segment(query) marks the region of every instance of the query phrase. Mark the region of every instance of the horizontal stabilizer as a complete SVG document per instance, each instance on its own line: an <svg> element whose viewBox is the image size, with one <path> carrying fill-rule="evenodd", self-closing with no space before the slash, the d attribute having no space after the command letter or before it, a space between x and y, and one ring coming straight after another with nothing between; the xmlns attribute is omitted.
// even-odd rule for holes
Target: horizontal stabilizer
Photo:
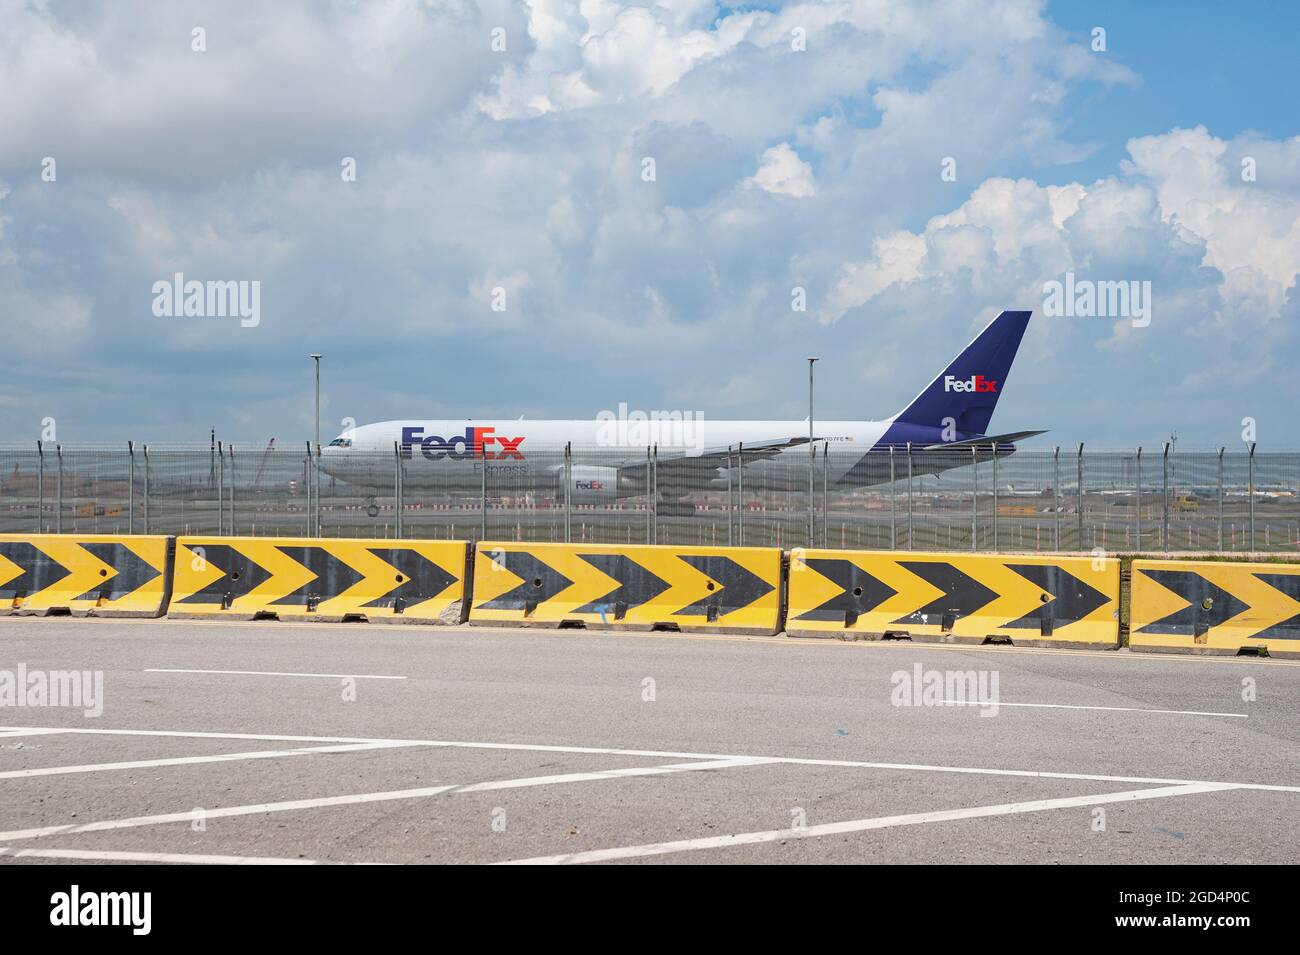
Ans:
<svg viewBox="0 0 1300 955"><path fill-rule="evenodd" d="M1006 444L1047 433L1047 430L1030 430L997 435L982 436L965 440L926 446L923 450L933 450L978 447L983 447L995 444Z"/></svg>

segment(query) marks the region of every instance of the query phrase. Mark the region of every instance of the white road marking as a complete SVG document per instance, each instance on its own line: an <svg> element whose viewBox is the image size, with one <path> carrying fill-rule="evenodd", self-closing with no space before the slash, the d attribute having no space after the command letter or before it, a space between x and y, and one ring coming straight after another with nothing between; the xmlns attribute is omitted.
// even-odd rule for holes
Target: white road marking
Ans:
<svg viewBox="0 0 1300 955"><path fill-rule="evenodd" d="M717 760L555 775L532 777L458 785L453 784L383 792L365 793L277 802L204 809L204 819L212 819L430 797L450 792L483 792L517 788L729 768L763 764L774 761L753 757L733 757ZM106 831L190 821L194 818L194 810L77 824L66 824L0 833L0 843L54 835Z"/></svg>
<svg viewBox="0 0 1300 955"><path fill-rule="evenodd" d="M1219 712L1193 711L1088 705L1077 705L992 701L941 700L941 704L951 706L1007 707L1050 708L1077 710L1089 710L1159 714L1190 715L1218 717L1248 718L1248 714Z"/></svg>
<svg viewBox="0 0 1300 955"><path fill-rule="evenodd" d="M765 762L802 765L982 775L1160 785L1210 785L1257 791L1300 793L1300 785L1282 785L1235 781L1223 781L1124 776L1101 774L1007 769L773 756L747 756L732 754L698 753L559 745L342 737L297 736L290 735L120 729L48 728L59 733L94 735L118 735L181 738L231 739L282 742L331 743L390 743L416 746L625 756L638 757L708 760L758 759ZM0 727L0 732L10 728L21 729L25 727Z"/></svg>
<svg viewBox="0 0 1300 955"><path fill-rule="evenodd" d="M0 738L33 736L48 735L56 735L67 731L53 728L32 728L26 729L13 728L0 731Z"/></svg>
<svg viewBox="0 0 1300 955"><path fill-rule="evenodd" d="M45 767L0 772L0 779L11 779L158 767L299 756L316 754L339 753L407 747L411 744L395 742L391 743L357 743L279 750L263 750L235 753L137 760L117 762Z"/></svg>
<svg viewBox="0 0 1300 955"><path fill-rule="evenodd" d="M286 858L178 853L60 849L14 849L0 846L0 855L15 858L47 858L71 860L222 865L321 865L350 864L298 858Z"/></svg>
<svg viewBox="0 0 1300 955"><path fill-rule="evenodd" d="M149 668L142 671L149 673L202 674L271 676L346 679L406 680L407 676L395 675L335 674L263 671L199 669Z"/></svg>
<svg viewBox="0 0 1300 955"><path fill-rule="evenodd" d="M1137 800L1153 799L1235 789L1232 785L1192 784L1085 796L1069 797L853 820L804 827L742 833L521 859L497 864L571 864L610 861L693 851L802 839L911 825L1008 815Z"/></svg>

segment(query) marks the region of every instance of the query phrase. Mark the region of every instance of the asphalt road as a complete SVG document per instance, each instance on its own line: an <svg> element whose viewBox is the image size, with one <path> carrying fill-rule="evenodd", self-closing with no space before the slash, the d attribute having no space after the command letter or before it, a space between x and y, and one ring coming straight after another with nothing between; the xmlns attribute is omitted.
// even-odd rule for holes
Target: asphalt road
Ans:
<svg viewBox="0 0 1300 955"><path fill-rule="evenodd" d="M1300 664L1282 661L990 647L962 648L757 638L403 626L0 618L0 679L72 669L102 673L102 715L67 706L17 706L0 692L0 864L40 863L65 859L119 861L507 862L1294 863L1300 853ZM955 675L984 679L983 694L971 698Z"/></svg>

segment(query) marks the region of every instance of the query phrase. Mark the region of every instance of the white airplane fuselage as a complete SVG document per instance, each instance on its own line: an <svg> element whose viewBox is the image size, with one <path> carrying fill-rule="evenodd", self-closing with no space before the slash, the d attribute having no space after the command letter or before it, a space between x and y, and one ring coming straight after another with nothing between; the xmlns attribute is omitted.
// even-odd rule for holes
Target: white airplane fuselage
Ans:
<svg viewBox="0 0 1300 955"><path fill-rule="evenodd" d="M469 419L461 420L393 420L352 428L321 449L321 470L373 496L392 492L399 476L404 489L500 495L552 493L578 503L600 503L652 493L665 500L695 492L721 490L742 479L747 489L808 489L811 460L813 481L834 487L874 485L911 474L935 473L1014 452L1014 441L1041 431L988 434L990 420L1031 313L1004 310L905 408L886 420L816 421L798 420L708 420L689 414L602 413L592 420ZM910 447L920 455L899 455Z"/></svg>
<svg viewBox="0 0 1300 955"><path fill-rule="evenodd" d="M595 473L605 469L627 471L648 460L678 462L678 473L690 473L694 487L726 487L726 472L703 460L697 469L689 461L719 447L745 451L745 480L755 487L807 487L808 443L766 452L754 449L775 435L808 436L808 421L690 421L626 422L594 420L485 420L390 421L362 426L345 433L321 450L322 471L355 486L378 490L392 490L397 460L402 460L404 488L475 492L481 488L484 468L494 488L501 483L553 487L563 471L565 445L571 446L573 479L584 486L574 491L613 491L613 498L645 494L644 482ZM829 446L827 481L835 485L881 440L890 423L870 421L815 422L816 480L822 481L823 448Z"/></svg>

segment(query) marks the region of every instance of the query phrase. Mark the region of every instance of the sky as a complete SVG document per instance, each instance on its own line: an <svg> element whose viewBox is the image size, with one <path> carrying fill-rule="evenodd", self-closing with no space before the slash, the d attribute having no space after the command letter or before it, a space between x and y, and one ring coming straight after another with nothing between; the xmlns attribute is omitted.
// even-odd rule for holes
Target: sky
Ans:
<svg viewBox="0 0 1300 955"><path fill-rule="evenodd" d="M1288 3L967 1L766 3L447 0L113 3L0 1L0 323L7 359L0 381L0 440L206 442L210 427L228 441L294 443L314 434L312 352L322 353L321 432L326 439L355 423L401 418L590 418L621 405L723 418L804 419L808 355L817 355L817 417L881 419L899 410L1002 308L1035 312L992 424L995 431L1049 428L1040 445L1155 446L1176 431L1180 447L1240 447L1248 420L1261 449L1300 449L1300 301L1299 5ZM186 314L175 275L199 284L190 312L218 311L225 291L245 292L240 314ZM1096 308L1061 308L1053 289L1104 290Z"/></svg>

